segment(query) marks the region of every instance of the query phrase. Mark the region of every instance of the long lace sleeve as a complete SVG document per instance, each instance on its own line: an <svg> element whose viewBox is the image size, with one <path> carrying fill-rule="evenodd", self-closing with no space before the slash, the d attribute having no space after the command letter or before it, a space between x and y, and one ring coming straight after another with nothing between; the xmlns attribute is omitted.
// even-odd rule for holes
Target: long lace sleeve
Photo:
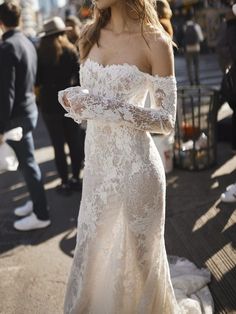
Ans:
<svg viewBox="0 0 236 314"><path fill-rule="evenodd" d="M116 98L116 99L91 95L91 94L83 92L79 87L67 89L67 90L59 92L59 101L68 113L67 115L79 123L83 120L87 120L91 119L108 121L110 122L119 123L141 130L157 133L167 134L174 129L176 110L176 79L172 76L166 77L150 76L149 83L150 88L151 108L146 108L138 107L133 104L125 102L123 100ZM63 96L65 92L69 106L65 106L63 100Z"/></svg>

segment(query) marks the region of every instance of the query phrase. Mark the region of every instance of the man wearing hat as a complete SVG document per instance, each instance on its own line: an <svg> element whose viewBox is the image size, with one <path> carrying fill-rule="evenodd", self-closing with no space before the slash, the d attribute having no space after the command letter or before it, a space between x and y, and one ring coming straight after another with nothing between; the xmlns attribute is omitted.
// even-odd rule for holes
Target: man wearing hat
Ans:
<svg viewBox="0 0 236 314"><path fill-rule="evenodd" d="M0 26L3 32L3 42L0 46L0 141L0 145L3 140L3 134L8 130L19 126L23 128L23 138L20 142L9 141L9 144L14 150L19 162L19 168L22 172L31 198L24 206L18 207L15 211L16 216L27 216L14 223L15 229L22 231L44 228L50 225L50 221L47 207L47 203L40 170L34 158L34 144L32 135L32 131L36 125L38 114L33 90L36 76L37 66L37 57L35 49L31 42L18 30L21 11L18 2L10 1L5 1L0 7Z"/></svg>

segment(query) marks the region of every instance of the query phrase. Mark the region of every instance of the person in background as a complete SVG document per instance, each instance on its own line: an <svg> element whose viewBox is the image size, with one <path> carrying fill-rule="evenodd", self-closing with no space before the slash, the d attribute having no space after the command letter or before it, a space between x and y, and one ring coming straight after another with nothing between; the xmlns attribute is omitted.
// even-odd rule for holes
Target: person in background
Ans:
<svg viewBox="0 0 236 314"><path fill-rule="evenodd" d="M18 127L23 127L23 137L19 142L9 141L7 142L14 150L19 162L19 167L24 177L30 196L31 200L24 205L15 209L16 216L28 216L19 220L14 223L14 228L21 231L33 230L47 227L51 223L49 216L47 202L42 180L41 171L34 158L34 143L32 135L32 131L36 126L38 114L34 93L33 93L37 67L37 55L33 45L19 29L21 9L17 2L11 1L7 1L0 5L0 26L3 32L3 42L0 46L0 145L3 138L3 134L8 130Z"/></svg>
<svg viewBox="0 0 236 314"><path fill-rule="evenodd" d="M167 0L159 0L157 1L156 2L156 7L159 20L165 31L173 38L173 28L171 22L172 12L169 4Z"/></svg>
<svg viewBox="0 0 236 314"><path fill-rule="evenodd" d="M66 17L65 22L66 26L71 28L66 32L67 34L67 38L68 36L69 41L77 47L78 47L78 42L82 25L81 21L76 16L70 15Z"/></svg>
<svg viewBox="0 0 236 314"><path fill-rule="evenodd" d="M236 92L235 94L236 86L236 40L235 42L236 36L236 4L232 5L232 11L228 14L226 31L226 35L228 42L227 41L227 46L229 49L231 57L231 60L230 71L232 71L231 76L231 83L233 83L233 87L232 85L233 93L231 90L231 103L229 100L229 105L230 105L233 111L232 120L232 150L235 155L236 151ZM221 194L221 201L227 203L231 203L236 202L236 182L227 187L225 192Z"/></svg>
<svg viewBox="0 0 236 314"><path fill-rule="evenodd" d="M232 58L228 42L227 35L227 21L231 19L232 19L232 14L229 10L225 15L222 20L221 24L219 28L217 42L216 47L216 51L218 56L218 60L220 68L223 73L224 74L228 68L229 68L232 63Z"/></svg>
<svg viewBox="0 0 236 314"><path fill-rule="evenodd" d="M231 135L232 143L232 153L235 154L236 152L236 4L234 4L231 11L227 13L226 25L225 34L225 49L228 51L229 57L227 61L227 67L224 74L221 85L221 97L220 106L225 102L227 102L231 108L233 112L232 117L232 137Z"/></svg>
<svg viewBox="0 0 236 314"><path fill-rule="evenodd" d="M72 15L70 15L66 17L65 22L65 23L67 27L69 27L71 28L66 31L67 36L69 40L76 48L79 54L79 47L78 45L80 33L82 28L82 24L80 20L76 16ZM84 156L84 148L86 129L86 121L84 121L80 124L78 124L78 126L80 129L80 136L79 140L81 147L81 151L83 151L81 154ZM78 82L78 85L80 85L80 82Z"/></svg>
<svg viewBox="0 0 236 314"><path fill-rule="evenodd" d="M58 102L58 91L68 87L78 85L78 75L79 71L78 52L74 46L68 39L66 33L68 29L60 17L55 17L45 22L44 27L44 32L40 34L42 35L38 50L38 67L37 80L36 84L39 91L38 102L54 148L56 166L61 180L61 185L57 186L57 190L60 194L69 195L72 190L76 190L81 191L82 185L79 178L80 172L84 158L84 153L83 144L81 141L81 128L71 120L64 116L65 112ZM71 161L72 177L69 178L67 158L64 148L65 143L68 143L70 157Z"/></svg>
<svg viewBox="0 0 236 314"><path fill-rule="evenodd" d="M200 25L195 22L194 23L193 14L189 13L188 19L185 25L184 26L184 37L185 55L187 70L189 81L191 85L198 85L200 84L199 75L199 60L200 48L201 48L200 44L204 39L204 37ZM193 68L194 70L194 75L193 72Z"/></svg>

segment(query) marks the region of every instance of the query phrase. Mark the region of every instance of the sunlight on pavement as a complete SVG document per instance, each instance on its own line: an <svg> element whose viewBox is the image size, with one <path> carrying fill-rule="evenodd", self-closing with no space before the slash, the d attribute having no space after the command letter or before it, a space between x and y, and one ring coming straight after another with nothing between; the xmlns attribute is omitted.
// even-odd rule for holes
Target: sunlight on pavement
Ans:
<svg viewBox="0 0 236 314"><path fill-rule="evenodd" d="M229 271L233 271L235 267L234 262L236 255L234 253L229 256L227 256L227 260L225 259L226 255L225 252L229 251L232 252L231 243L228 243L213 255L207 260L206 265L208 265L212 264L211 271L217 281L221 280ZM221 262L224 261L224 263Z"/></svg>
<svg viewBox="0 0 236 314"><path fill-rule="evenodd" d="M205 225L211 220L215 218L215 216L217 216L221 209L217 208L217 203L218 205L219 201L218 199L209 210L196 220L196 221L193 227L192 231L195 232L202 228Z"/></svg>
<svg viewBox="0 0 236 314"><path fill-rule="evenodd" d="M60 184L61 180L58 178L56 179L44 184L45 191L46 190L52 189L54 188L58 185Z"/></svg>
<svg viewBox="0 0 236 314"><path fill-rule="evenodd" d="M224 232L228 229L234 226L235 224L235 220L233 218L234 214L235 216L236 208L234 212L232 212L232 213L228 220L227 224L225 225L222 231L223 232Z"/></svg>
<svg viewBox="0 0 236 314"><path fill-rule="evenodd" d="M236 169L236 155L235 155L224 164L215 171L211 176L212 179L219 177L226 174L230 174L232 172Z"/></svg>
<svg viewBox="0 0 236 314"><path fill-rule="evenodd" d="M20 182L16 184L15 184L11 186L10 186L9 190L12 191L20 188L25 187L25 183L24 182Z"/></svg>
<svg viewBox="0 0 236 314"><path fill-rule="evenodd" d="M54 154L52 146L50 146L41 148L35 150L35 157L38 164L44 163L49 161L54 160Z"/></svg>
<svg viewBox="0 0 236 314"><path fill-rule="evenodd" d="M211 186L210 188L213 190L214 189L220 188L219 187L219 181L215 181Z"/></svg>
<svg viewBox="0 0 236 314"><path fill-rule="evenodd" d="M18 202L20 200L25 199L29 197L29 193L27 192L23 193L22 193L14 197L13 196L13 200L12 198L13 202Z"/></svg>
<svg viewBox="0 0 236 314"><path fill-rule="evenodd" d="M177 188L179 186L178 183L177 184L179 178L177 177L179 176L170 176L172 177L167 177L167 187L171 186L173 188Z"/></svg>
<svg viewBox="0 0 236 314"><path fill-rule="evenodd" d="M60 185L61 180L58 178L44 184L45 191L46 190L54 189L59 183ZM13 201L16 202L22 199L24 199L28 197L29 195L29 193L27 192L19 194L13 198ZM21 183L11 186L9 190L15 190L17 189L25 186L25 184Z"/></svg>

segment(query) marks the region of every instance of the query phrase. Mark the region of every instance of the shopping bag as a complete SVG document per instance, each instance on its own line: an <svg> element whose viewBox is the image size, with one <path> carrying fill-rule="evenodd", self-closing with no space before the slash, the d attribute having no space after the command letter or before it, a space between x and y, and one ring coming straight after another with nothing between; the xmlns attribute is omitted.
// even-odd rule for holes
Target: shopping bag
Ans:
<svg viewBox="0 0 236 314"><path fill-rule="evenodd" d="M0 145L0 173L7 171L13 171L17 170L18 165L18 161L14 151L6 142L6 140L20 141L22 137L22 130L21 126L11 130L5 133L3 137L3 144Z"/></svg>

